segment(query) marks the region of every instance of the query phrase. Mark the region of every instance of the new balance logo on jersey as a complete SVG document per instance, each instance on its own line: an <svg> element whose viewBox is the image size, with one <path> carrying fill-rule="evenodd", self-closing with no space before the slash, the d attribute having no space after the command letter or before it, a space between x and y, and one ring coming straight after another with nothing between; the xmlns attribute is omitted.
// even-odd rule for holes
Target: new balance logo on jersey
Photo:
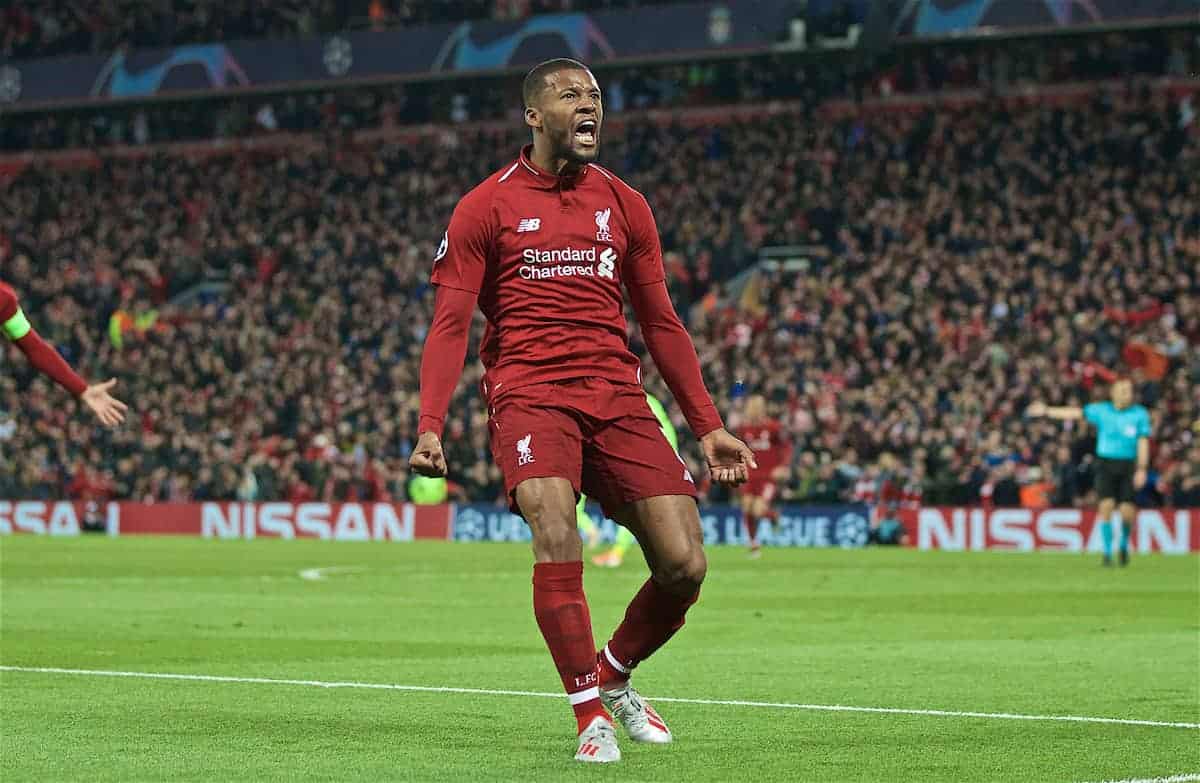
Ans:
<svg viewBox="0 0 1200 783"><path fill-rule="evenodd" d="M522 466L530 464L535 461L531 451L531 444L532 434L528 434L516 442L516 448L518 455L518 466Z"/></svg>
<svg viewBox="0 0 1200 783"><path fill-rule="evenodd" d="M611 242L612 238L609 227L609 223L611 215L611 208L607 208L603 210L597 210L594 214L597 227L597 241L607 242Z"/></svg>
<svg viewBox="0 0 1200 783"><path fill-rule="evenodd" d="M539 231L541 222L539 218L534 218L522 218L519 222L517 228L517 233Z"/></svg>

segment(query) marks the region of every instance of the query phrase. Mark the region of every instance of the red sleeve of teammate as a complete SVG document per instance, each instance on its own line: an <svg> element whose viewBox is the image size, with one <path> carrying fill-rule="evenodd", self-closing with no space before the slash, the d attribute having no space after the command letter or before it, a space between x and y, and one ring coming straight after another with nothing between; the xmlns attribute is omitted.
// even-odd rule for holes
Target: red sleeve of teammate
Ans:
<svg viewBox="0 0 1200 783"><path fill-rule="evenodd" d="M627 213L630 224L629 250L622 272L645 343L659 370L684 414L695 436L699 438L723 426L722 420L704 384L694 344L675 311L665 283L665 272L657 230L652 213L644 198L637 193Z"/></svg>
<svg viewBox="0 0 1200 783"><path fill-rule="evenodd" d="M14 341L35 368L52 379L65 389L75 396L81 395L88 385L67 363L54 348L43 340L31 327L28 332ZM9 286L0 282L0 326L18 314L19 306L15 293Z"/></svg>
<svg viewBox="0 0 1200 783"><path fill-rule="evenodd" d="M18 308L18 302L15 293L11 287L0 281L0 326L16 315Z"/></svg>
<svg viewBox="0 0 1200 783"><path fill-rule="evenodd" d="M472 317L486 270L492 244L493 234L489 212L473 208L469 195L457 206L435 257L431 280L437 287L433 320L423 348L420 376L421 411L417 433L432 432L440 438L447 412L465 360Z"/></svg>

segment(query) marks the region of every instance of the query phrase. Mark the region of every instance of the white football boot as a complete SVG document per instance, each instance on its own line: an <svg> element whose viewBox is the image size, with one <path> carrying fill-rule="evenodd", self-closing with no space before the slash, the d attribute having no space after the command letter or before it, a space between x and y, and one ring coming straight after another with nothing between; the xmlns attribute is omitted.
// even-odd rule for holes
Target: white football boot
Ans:
<svg viewBox="0 0 1200 783"><path fill-rule="evenodd" d="M616 739L612 723L604 717L598 715L579 736L579 748L574 758L578 761L594 763L604 763L617 762L622 758Z"/></svg>
<svg viewBox="0 0 1200 783"><path fill-rule="evenodd" d="M631 739L638 742L661 744L669 743L673 740L671 733L665 722L628 682L624 685L612 690L600 689L601 700L616 720L622 724Z"/></svg>

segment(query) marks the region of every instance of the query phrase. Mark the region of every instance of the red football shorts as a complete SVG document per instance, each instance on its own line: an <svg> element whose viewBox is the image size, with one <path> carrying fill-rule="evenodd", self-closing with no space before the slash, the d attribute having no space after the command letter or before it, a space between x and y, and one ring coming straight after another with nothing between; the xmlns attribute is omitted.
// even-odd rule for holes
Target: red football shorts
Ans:
<svg viewBox="0 0 1200 783"><path fill-rule="evenodd" d="M768 476L756 477L752 476L738 491L742 496L754 497L758 497L769 503L773 501L777 493L777 485Z"/></svg>
<svg viewBox="0 0 1200 783"><path fill-rule="evenodd" d="M502 470L511 510L519 514L514 495L517 485L530 478L559 477L569 480L577 494L581 492L600 503L607 517L629 502L661 495L696 495L691 474L665 438L640 385L614 383L597 377L521 386L491 400L489 427L493 458Z"/></svg>

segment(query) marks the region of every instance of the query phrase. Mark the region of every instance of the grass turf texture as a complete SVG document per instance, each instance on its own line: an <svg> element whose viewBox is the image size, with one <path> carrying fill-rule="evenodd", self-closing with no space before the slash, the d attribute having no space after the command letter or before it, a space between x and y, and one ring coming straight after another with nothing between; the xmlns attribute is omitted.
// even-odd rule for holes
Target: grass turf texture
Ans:
<svg viewBox="0 0 1200 783"><path fill-rule="evenodd" d="M573 720L565 699L96 677L6 671L0 674L0 780L530 780L1092 781L1200 772L1200 732L1195 729L660 703L678 741L669 747L646 747L622 740L623 763L605 768L574 764ZM1101 569L1093 556L772 549L757 563L737 549L712 549L704 594L681 634L637 674L643 694L681 697L1128 718L1195 723L1200 716L1200 559L1144 556L1126 570ZM530 553L523 545L417 543L404 545L148 538L10 538L0 539L0 663L7 665L468 687L558 692L558 681L531 616ZM618 571L589 568L585 579L599 642L608 636L646 572L634 558ZM301 568L356 567L314 582L298 578Z"/></svg>

